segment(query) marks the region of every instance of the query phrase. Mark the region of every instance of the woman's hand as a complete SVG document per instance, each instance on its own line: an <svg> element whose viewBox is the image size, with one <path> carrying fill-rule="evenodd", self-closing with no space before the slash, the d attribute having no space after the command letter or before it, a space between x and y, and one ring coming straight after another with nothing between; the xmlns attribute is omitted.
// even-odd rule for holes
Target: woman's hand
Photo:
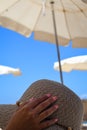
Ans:
<svg viewBox="0 0 87 130"><path fill-rule="evenodd" d="M46 95L40 98L36 99L33 100L22 104L23 105L20 105L18 110L14 113L5 130L41 130L46 128L56 123L58 119L54 119L46 120L45 119L51 115L58 109L58 105L50 105L53 103L57 100L57 97L56 96L52 96L49 94Z"/></svg>

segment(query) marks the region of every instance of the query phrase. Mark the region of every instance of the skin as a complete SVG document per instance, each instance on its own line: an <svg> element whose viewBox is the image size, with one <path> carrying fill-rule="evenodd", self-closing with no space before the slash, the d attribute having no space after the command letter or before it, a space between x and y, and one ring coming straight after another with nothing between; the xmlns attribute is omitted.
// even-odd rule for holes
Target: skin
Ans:
<svg viewBox="0 0 87 130"><path fill-rule="evenodd" d="M33 99L33 97L31 100L21 104L18 109L14 114L8 124L5 130L42 130L54 124L59 120L57 119L43 120L53 114L58 108L58 105L51 105L52 103L56 102L57 98L56 96L53 96L49 94L46 94L48 95L44 95L43 97L37 99ZM50 105L52 106L47 109L46 109L49 105L50 107Z"/></svg>

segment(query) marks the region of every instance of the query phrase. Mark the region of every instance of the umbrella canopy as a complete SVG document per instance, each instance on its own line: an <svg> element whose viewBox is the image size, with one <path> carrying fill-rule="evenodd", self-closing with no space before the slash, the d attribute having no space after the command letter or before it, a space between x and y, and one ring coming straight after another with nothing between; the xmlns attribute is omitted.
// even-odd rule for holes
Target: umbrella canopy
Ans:
<svg viewBox="0 0 87 130"><path fill-rule="evenodd" d="M82 129L80 130L87 130L87 123L83 123L82 125Z"/></svg>
<svg viewBox="0 0 87 130"><path fill-rule="evenodd" d="M69 58L62 60L61 61L62 71L69 72L73 70L87 70L87 55L82 55L84 56L78 56ZM54 68L55 70L59 70L59 66L58 62L55 62L54 64Z"/></svg>
<svg viewBox="0 0 87 130"><path fill-rule="evenodd" d="M0 25L15 31L27 37L29 37L32 32L34 32L35 36L35 39L53 43L56 43L57 49L57 54L59 62L60 71L60 75L61 83L63 83L62 71L60 61L60 59L59 44L64 46L68 45L70 40L74 41L73 42L73 47L83 47L87 48L87 28L87 1L83 0L39 0L9 0L8 2L5 0L0 0Z"/></svg>
<svg viewBox="0 0 87 130"><path fill-rule="evenodd" d="M7 74L14 74L12 75L17 76L21 75L21 73L20 69L16 68L12 68L7 66L4 66L0 65L0 75Z"/></svg>
<svg viewBox="0 0 87 130"><path fill-rule="evenodd" d="M60 45L68 45L69 41L72 40L73 42L73 47L87 47L87 2L86 0L43 0L9 0L7 3L7 0L0 0L0 25L13 30L17 32L22 34L27 37L34 31L35 33L35 39L37 39L50 42L53 43L55 43L54 29L52 25L53 25L52 15L51 11L52 9L55 13L56 29L59 42ZM52 1L54 2L54 8L51 8L51 6L50 1L52 4Z"/></svg>
<svg viewBox="0 0 87 130"><path fill-rule="evenodd" d="M86 122L87 123L87 103L87 99L83 99L82 101L84 109L84 116L83 120L86 121ZM87 126L87 124L86 123L86 126Z"/></svg>

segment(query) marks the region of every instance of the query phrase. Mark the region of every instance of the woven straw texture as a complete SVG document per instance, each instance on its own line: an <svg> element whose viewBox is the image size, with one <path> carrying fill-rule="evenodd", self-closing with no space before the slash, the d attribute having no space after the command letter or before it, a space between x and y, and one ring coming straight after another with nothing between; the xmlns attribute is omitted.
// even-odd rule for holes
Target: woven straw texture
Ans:
<svg viewBox="0 0 87 130"><path fill-rule="evenodd" d="M17 107L16 105L0 105L0 128L5 128L5 127L7 124L13 113L16 111Z"/></svg>
<svg viewBox="0 0 87 130"><path fill-rule="evenodd" d="M58 101L56 102L59 106L59 107L58 111L54 113L52 117L56 117L60 120L58 120L58 124L68 127L69 127L69 126L73 128L73 130L80 130L81 122L82 122L83 108L82 103L79 97L73 92L68 88L65 86L57 82L48 80L41 80L34 82L24 94L20 100L21 101L30 100L28 99L33 97L37 98L40 97L45 94L50 93L53 95L57 96L58 97Z"/></svg>
<svg viewBox="0 0 87 130"><path fill-rule="evenodd" d="M81 122L82 122L83 112L83 108L82 103L79 97L73 92L68 88L65 86L57 82L49 80L39 80L35 82L28 88L20 99L20 101L24 102L24 101L28 100L33 97L36 98L40 97L45 94L50 93L53 95L58 97L58 101L55 103L59 105L59 109L49 118L57 117L58 119L58 124L66 127L70 127L74 129L72 130L80 130ZM2 129L5 125L6 127L7 122L11 116L13 112L17 109L15 105L12 106L8 105L6 106L2 106L2 108L0 105L0 126ZM45 129L48 130L67 130L62 128L57 125L53 125L55 126L50 126L52 127ZM1 114L1 111L4 113ZM3 111L3 107L4 107L4 111Z"/></svg>

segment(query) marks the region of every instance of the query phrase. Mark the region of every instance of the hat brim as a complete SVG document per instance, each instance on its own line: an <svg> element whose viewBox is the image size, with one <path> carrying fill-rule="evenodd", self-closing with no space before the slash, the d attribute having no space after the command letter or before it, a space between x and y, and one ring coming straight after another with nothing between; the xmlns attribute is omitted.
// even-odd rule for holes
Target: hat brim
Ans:
<svg viewBox="0 0 87 130"><path fill-rule="evenodd" d="M15 105L10 104L8 105L0 105L0 118L1 116L0 121L0 128L4 129L6 126L8 122L13 114L17 109L18 107ZM66 130L64 128L55 124L56 125L49 126L51 127L44 129L47 130Z"/></svg>
<svg viewBox="0 0 87 130"><path fill-rule="evenodd" d="M46 129L44 130L66 130L66 128L64 128L55 124L56 125L53 125Z"/></svg>
<svg viewBox="0 0 87 130"><path fill-rule="evenodd" d="M4 104L0 105L0 128L4 129L6 126L9 120L13 114L17 109L18 107L15 105L10 104L6 105L2 105Z"/></svg>

